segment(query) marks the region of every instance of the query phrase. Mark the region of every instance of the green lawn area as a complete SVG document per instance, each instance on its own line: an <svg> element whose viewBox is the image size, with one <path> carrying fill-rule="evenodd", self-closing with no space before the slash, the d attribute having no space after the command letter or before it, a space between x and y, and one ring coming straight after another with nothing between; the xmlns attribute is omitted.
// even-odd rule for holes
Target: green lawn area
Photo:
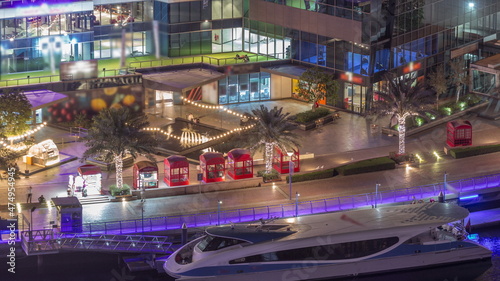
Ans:
<svg viewBox="0 0 500 281"><path fill-rule="evenodd" d="M126 57L126 67L137 68L143 68L194 63L204 63L221 66L224 65L244 63L243 59L235 60L236 54L248 56L250 62L276 60L275 58L244 52L231 52L227 53L221 53L195 56L170 58L164 57L156 59L154 55L135 57ZM2 75L0 81L0 87L33 84L51 82L56 82L60 81L59 76L59 69L54 74L49 70L7 74ZM102 59L98 61L98 77L113 76L117 75L120 68L120 59Z"/></svg>

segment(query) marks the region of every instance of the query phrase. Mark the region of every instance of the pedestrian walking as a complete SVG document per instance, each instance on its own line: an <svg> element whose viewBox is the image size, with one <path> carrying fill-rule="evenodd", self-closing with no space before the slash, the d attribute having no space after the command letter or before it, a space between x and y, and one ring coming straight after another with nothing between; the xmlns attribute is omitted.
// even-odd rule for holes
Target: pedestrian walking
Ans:
<svg viewBox="0 0 500 281"><path fill-rule="evenodd" d="M32 186L29 186L28 189L27 199L27 203L32 203Z"/></svg>

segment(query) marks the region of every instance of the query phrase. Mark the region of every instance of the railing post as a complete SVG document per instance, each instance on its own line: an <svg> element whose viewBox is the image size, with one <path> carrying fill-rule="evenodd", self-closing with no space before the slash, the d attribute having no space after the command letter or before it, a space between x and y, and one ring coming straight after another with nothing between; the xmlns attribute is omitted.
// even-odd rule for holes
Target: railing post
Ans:
<svg viewBox="0 0 500 281"><path fill-rule="evenodd" d="M165 217L165 223L164 221L165 229L165 230L168 229L167 224L167 217Z"/></svg>
<svg viewBox="0 0 500 281"><path fill-rule="evenodd" d="M152 226L153 228L152 222L152 218L149 218L150 227L150 231L153 231L153 229Z"/></svg>
<svg viewBox="0 0 500 281"><path fill-rule="evenodd" d="M266 218L270 219L270 210L268 205L267 207L268 217Z"/></svg>
<svg viewBox="0 0 500 281"><path fill-rule="evenodd" d="M119 222L120 228L120 234L122 234L122 221Z"/></svg>
<svg viewBox="0 0 500 281"><path fill-rule="evenodd" d="M310 201L311 213L312 215L313 213L313 208L312 201Z"/></svg>
<svg viewBox="0 0 500 281"><path fill-rule="evenodd" d="M105 229L105 234L107 234L107 224L105 221L104 225Z"/></svg>
<svg viewBox="0 0 500 281"><path fill-rule="evenodd" d="M253 219L255 222L256 218L255 211L255 207L252 208L253 212Z"/></svg>
<svg viewBox="0 0 500 281"><path fill-rule="evenodd" d="M285 217L284 211L284 207L285 206L281 205L282 211L282 217Z"/></svg>
<svg viewBox="0 0 500 281"><path fill-rule="evenodd" d="M327 212L327 206L326 199L323 199L324 202L325 212Z"/></svg>
<svg viewBox="0 0 500 281"><path fill-rule="evenodd" d="M241 212L240 211L242 210L238 209L238 212L239 222L241 222Z"/></svg>

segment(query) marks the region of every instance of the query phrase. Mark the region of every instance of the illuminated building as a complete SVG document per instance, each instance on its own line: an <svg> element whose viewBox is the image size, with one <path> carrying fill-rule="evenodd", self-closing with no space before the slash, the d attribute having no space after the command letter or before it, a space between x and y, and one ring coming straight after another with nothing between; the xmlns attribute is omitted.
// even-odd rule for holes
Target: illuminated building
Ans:
<svg viewBox="0 0 500 281"><path fill-rule="evenodd" d="M157 52L165 57L178 57L227 52L246 52L280 60L282 64L270 63L255 64L250 58L252 67L246 67L236 58L234 68L227 68L226 74L205 79L200 91L196 89L178 89L144 86L149 96L181 102L180 96L192 95L208 104L226 104L292 97L298 78L307 66L317 65L335 73L340 83L339 97L334 105L332 100L324 102L352 111L362 113L369 107L374 95L380 88L381 74L385 71L394 71L401 75L413 72L420 76L453 58L464 57L467 63L482 59L480 50L483 42L497 39L497 32L500 28L500 3L495 0L465 1L459 0L328 0L308 1L298 0L276 1L252 0L174 0L138 1L111 0L77 1L1 1L0 18L2 73L24 72L48 69L53 59L60 62L120 57L123 50L127 56L153 55ZM157 22L159 32L157 39L153 27Z"/></svg>

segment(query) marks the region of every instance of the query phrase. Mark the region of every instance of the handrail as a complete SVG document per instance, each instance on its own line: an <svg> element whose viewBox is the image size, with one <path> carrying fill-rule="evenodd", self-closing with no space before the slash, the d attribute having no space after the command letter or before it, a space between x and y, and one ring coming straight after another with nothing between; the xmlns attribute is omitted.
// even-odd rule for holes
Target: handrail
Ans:
<svg viewBox="0 0 500 281"><path fill-rule="evenodd" d="M281 204L228 210L224 210L219 213L215 211L194 214L171 216L155 217L142 219L89 223L83 224L84 232L97 234L126 233L137 233L143 231L153 231L173 229L180 229L185 222L188 227L199 227L236 222L255 221L261 219L270 219L276 217L290 217L300 215L340 211L386 203L398 203L438 196L441 191L446 195L452 193L451 190L458 193L496 187L500 187L500 174L495 174L451 181L431 184L394 190L366 193L362 194L305 201L294 203Z"/></svg>

